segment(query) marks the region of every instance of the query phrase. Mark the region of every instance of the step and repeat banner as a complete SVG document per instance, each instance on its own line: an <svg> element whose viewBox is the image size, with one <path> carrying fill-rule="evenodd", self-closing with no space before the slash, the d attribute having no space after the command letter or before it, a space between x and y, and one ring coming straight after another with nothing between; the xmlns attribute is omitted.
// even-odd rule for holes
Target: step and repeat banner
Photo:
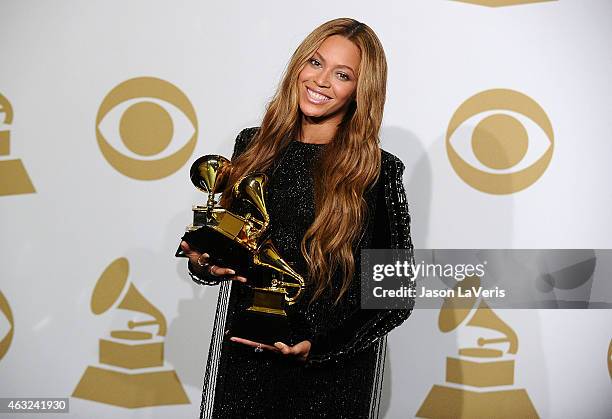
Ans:
<svg viewBox="0 0 612 419"><path fill-rule="evenodd" d="M612 2L605 0L428 0L334 3L320 0L299 4L276 1L255 2L157 1L0 1L0 382L0 397L21 400L29 398L68 398L62 417L185 418L198 417L202 383L218 289L194 285L187 275L185 260L173 257L180 238L192 218L191 207L207 198L189 182L190 163L203 154L230 155L239 130L258 125L293 50L317 25L337 17L353 17L370 25L383 42L389 66L387 101L380 145L406 163L404 181L412 217L414 247L424 249L573 249L562 258L539 255L536 264L551 273L540 284L554 302L570 291L579 291L581 304L547 305L559 309L514 309L493 307L484 296L474 306L449 312L429 307L415 310L409 320L389 335L380 416L385 418L462 417L612 418L612 317L607 259L597 256L611 249L612 159L612 48ZM5 408L0 417L13 417Z"/></svg>

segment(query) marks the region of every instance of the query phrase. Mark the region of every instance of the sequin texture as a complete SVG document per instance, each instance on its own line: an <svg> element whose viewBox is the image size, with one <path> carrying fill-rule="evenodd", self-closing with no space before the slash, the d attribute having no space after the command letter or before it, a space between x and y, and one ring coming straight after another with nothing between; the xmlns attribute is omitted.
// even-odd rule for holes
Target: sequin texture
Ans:
<svg viewBox="0 0 612 419"><path fill-rule="evenodd" d="M200 418L238 418L253 417L276 418L365 418L378 416L387 333L409 317L414 303L402 310L360 310L360 248L412 249L409 214L402 179L404 165L398 158L381 149L381 175L378 181L364 196L371 214L355 253L356 274L342 303L333 308L330 298L325 297L310 305L306 304L308 293L288 310L292 328L292 345L308 338L313 343L308 361L304 363L269 352L255 353L252 348L230 341L232 321L245 304L242 284L222 281L206 368ZM301 238L314 219L314 203L312 167L326 146L292 141L278 160L267 188L267 207L273 222L270 227L273 240L283 258L292 262L300 274L307 271L300 249ZM244 150L257 131L255 127L244 129L237 137L232 160ZM217 277L208 275L204 278L192 277L195 282L206 285L219 284Z"/></svg>

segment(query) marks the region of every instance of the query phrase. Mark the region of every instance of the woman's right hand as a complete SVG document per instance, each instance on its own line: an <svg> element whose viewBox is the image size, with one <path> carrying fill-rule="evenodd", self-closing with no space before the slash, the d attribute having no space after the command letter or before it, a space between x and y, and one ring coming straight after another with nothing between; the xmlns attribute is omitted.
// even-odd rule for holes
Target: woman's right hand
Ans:
<svg viewBox="0 0 612 419"><path fill-rule="evenodd" d="M236 275L234 269L213 265L206 264L210 256L206 253L202 253L190 248L188 242L182 241L180 245L182 250L189 259L191 263L192 270L198 270L193 273L204 273L204 269L214 276L226 276L228 279L235 280L242 282L248 281L245 277Z"/></svg>

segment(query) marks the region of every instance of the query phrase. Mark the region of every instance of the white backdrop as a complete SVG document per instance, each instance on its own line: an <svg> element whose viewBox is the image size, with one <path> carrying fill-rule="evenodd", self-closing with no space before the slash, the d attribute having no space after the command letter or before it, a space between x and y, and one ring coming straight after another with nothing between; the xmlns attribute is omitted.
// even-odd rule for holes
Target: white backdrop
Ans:
<svg viewBox="0 0 612 419"><path fill-rule="evenodd" d="M407 166L404 180L413 219L413 241L418 248L612 248L610 212L612 208L611 169L612 51L612 3L606 0L562 0L495 8L447 0L337 3L317 0L293 5L286 2L120 1L5 1L0 2L0 95L12 106L12 122L0 126L0 131L10 131L10 150L0 148L0 185L7 190L23 178L22 172L1 169L19 158L34 187L35 193L0 192L0 290L12 315L0 316L0 339L13 333L3 358L0 343L0 397L71 397L88 366L99 366L98 340L124 328L127 320L147 317L115 308L97 316L89 306L97 280L114 260L125 257L129 263L128 279L166 318L164 369L173 371L191 403L130 408L73 397L69 416L142 418L197 417L217 288L198 287L187 278L185 262L172 256L191 214L191 205L204 199L187 180L190 164L198 155L216 153L230 156L236 134L243 128L257 125L293 50L312 28L335 17L351 16L372 26L384 45L389 66L388 97L381 136L383 148L399 156ZM612 417L612 373L608 371L612 318L611 310L508 310L497 313L518 335L514 388L525 389L539 416L553 418ZM531 98L545 111L554 132L554 150L550 164L530 187L507 194L484 193L462 180L450 163L445 144L449 120L468 98L491 89L509 89ZM155 160L180 149L195 132L195 151L168 176L142 181L118 171L103 155L96 139L96 119L104 99L122 82L145 76L171 83L194 106L197 128L175 121L172 142L160 154L145 158L127 150L117 138L120 115L109 115L108 141L134 159ZM444 385L445 360L466 342L460 332L440 333L435 310L417 310L404 325L390 334L381 416L389 418L414 417L434 384ZM168 107L168 114L176 117L181 109Z"/></svg>

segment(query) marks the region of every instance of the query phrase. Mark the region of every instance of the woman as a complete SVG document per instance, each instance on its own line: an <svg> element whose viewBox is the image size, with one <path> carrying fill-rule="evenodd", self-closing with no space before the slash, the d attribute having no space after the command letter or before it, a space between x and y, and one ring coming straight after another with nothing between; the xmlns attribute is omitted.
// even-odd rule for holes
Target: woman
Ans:
<svg viewBox="0 0 612 419"><path fill-rule="evenodd" d="M236 138L228 189L223 194L222 205L231 207L229 188L243 174L260 170L269 175L266 202L271 220L271 237L284 259L295 263L295 267L306 279L308 287L299 302L287 308L291 325L291 341L265 345L232 335L233 321L243 305L246 278L236 275L232 268L208 265L209 253L199 254L182 241L181 247L188 256L190 274L196 282L209 285L222 283L207 365L200 417L318 418L361 418L377 416L387 333L410 316L413 303L401 310L360 310L360 248L412 249L409 225L410 220L402 182L403 164L397 157L380 149L378 136L384 109L387 70L384 51L377 37L368 26L353 19L343 18L326 22L309 34L293 54L277 93L270 102L260 127L244 129Z"/></svg>

